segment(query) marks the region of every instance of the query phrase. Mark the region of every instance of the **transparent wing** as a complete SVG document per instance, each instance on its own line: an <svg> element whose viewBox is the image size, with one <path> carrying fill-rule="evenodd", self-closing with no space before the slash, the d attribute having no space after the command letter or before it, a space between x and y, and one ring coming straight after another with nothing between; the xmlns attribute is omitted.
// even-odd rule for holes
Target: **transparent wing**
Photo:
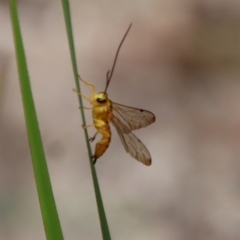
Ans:
<svg viewBox="0 0 240 240"><path fill-rule="evenodd" d="M112 112L115 118L115 125L124 133L128 133L132 131L149 125L154 122L155 122L155 118L154 114L146 110L135 108L130 107L116 103L112 102Z"/></svg>
<svg viewBox="0 0 240 240"><path fill-rule="evenodd" d="M113 117L112 122L116 129L119 135L123 145L126 151L134 158L139 161L148 166L151 165L151 157L149 152L145 145L130 131L126 132L128 133L122 131L122 122L118 121L120 120L114 116ZM120 122L120 126L119 124Z"/></svg>

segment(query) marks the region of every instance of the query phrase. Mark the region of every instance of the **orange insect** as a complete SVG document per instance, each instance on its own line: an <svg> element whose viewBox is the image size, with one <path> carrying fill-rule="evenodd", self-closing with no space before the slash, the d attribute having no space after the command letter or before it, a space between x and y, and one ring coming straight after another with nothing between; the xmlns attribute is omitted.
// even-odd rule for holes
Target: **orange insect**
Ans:
<svg viewBox="0 0 240 240"><path fill-rule="evenodd" d="M76 90L73 90L76 92L86 100L90 102L93 108L89 108L83 107L86 109L92 109L93 124L91 125L83 126L83 128L87 128L93 126L98 130L90 140L92 143L99 132L102 136L102 139L97 143L95 148L95 152L93 156L93 162L95 165L97 159L103 155L107 149L110 143L111 139L111 135L110 122L115 127L119 135L123 145L126 151L134 158L139 161L148 166L151 165L151 157L149 152L145 145L132 133L132 131L149 125L154 122L155 122L155 118L154 114L148 111L119 104L112 101L108 98L107 91L116 63L119 51L130 29L132 24L131 23L123 38L117 50L112 69L107 72L106 79L106 86L104 92L96 93L96 89L94 85L84 80L79 76L79 79L87 85L92 87L92 92L90 97L86 97L81 93Z"/></svg>

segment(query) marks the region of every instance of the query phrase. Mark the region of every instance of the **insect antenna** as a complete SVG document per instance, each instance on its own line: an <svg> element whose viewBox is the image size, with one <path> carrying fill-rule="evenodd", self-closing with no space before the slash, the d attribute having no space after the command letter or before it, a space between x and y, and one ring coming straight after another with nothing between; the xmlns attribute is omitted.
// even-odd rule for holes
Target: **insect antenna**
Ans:
<svg viewBox="0 0 240 240"><path fill-rule="evenodd" d="M121 47L130 29L132 25L132 23L131 23L128 28L121 42L120 43L115 56L112 68L110 71L109 69L106 75L106 86L104 92L105 94L107 90L107 89L113 74L115 67L118 55Z"/></svg>
<svg viewBox="0 0 240 240"><path fill-rule="evenodd" d="M108 70L106 76L106 82L107 80L105 92L106 92L107 87L109 84L110 79L108 82L110 70Z"/></svg>

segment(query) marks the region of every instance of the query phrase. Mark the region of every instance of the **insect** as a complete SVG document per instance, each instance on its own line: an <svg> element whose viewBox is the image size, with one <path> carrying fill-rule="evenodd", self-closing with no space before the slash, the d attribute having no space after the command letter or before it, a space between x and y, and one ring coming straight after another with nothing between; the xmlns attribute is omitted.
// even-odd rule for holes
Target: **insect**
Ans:
<svg viewBox="0 0 240 240"><path fill-rule="evenodd" d="M97 129L97 131L94 136L89 139L92 143L99 132L102 136L101 140L96 144L95 151L94 155L92 156L93 160L93 164L95 164L98 158L102 156L105 152L110 144L111 139L111 135L110 122L115 127L119 135L123 145L126 151L134 158L139 161L148 166L151 165L151 157L149 152L145 145L132 133L132 131L149 125L155 121L155 117L154 114L146 110L131 107L116 103L112 101L108 98L107 89L111 80L116 63L119 51L132 25L130 24L117 50L111 71L109 70L106 75L106 86L104 92L96 93L96 88L93 84L84 80L79 76L80 80L92 88L92 92L90 97L86 97L81 93L76 90L73 90L76 92L86 100L90 102L92 106L91 108L83 107L86 109L92 109L93 125L87 125L82 128L87 128L93 126Z"/></svg>

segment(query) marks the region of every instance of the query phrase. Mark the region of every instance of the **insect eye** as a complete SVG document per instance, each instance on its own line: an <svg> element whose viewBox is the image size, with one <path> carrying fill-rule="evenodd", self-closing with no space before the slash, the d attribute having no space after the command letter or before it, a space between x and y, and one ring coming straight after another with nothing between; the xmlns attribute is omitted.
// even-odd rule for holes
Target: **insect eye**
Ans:
<svg viewBox="0 0 240 240"><path fill-rule="evenodd" d="M97 98L97 102L100 103L105 103L106 101L106 99L102 98Z"/></svg>

